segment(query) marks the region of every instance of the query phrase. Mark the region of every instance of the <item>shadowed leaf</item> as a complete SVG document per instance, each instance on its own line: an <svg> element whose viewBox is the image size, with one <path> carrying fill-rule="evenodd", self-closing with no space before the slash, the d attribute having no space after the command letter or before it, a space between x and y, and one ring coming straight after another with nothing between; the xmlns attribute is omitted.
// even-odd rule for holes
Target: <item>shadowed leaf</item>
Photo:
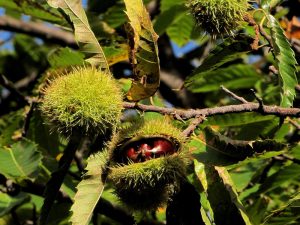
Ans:
<svg viewBox="0 0 300 225"><path fill-rule="evenodd" d="M159 86L160 81L159 76L159 63L157 41L158 37L153 28L149 15L144 6L142 0L125 0L126 9L126 13L129 19L129 24L127 27L127 32L129 39L129 43L130 49L129 56L131 63L133 67L133 78L132 85L127 95L128 100L137 102L138 101L150 97L155 94Z"/></svg>
<svg viewBox="0 0 300 225"><path fill-rule="evenodd" d="M78 147L80 142L80 138L73 136L72 136L66 148L65 148L63 156L61 157L59 161L59 165L58 169L51 174L51 178L49 180L46 185L44 202L41 210L40 221L40 225L43 225L48 223L49 215L51 209L53 205L56 198L58 192L62 185L66 175L69 169L75 153Z"/></svg>
<svg viewBox="0 0 300 225"><path fill-rule="evenodd" d="M240 64L236 64L226 68L222 68L211 71L201 73L197 75L197 79L189 85L189 90L195 93L202 92L210 92L220 90L220 86L223 85L227 88L231 89L231 90L235 89L248 88L254 88L255 83L260 79L260 76L253 66L249 65Z"/></svg>
<svg viewBox="0 0 300 225"><path fill-rule="evenodd" d="M274 210L271 214L266 217L264 223L262 224L278 225L285 224L292 225L292 224L296 225L300 223L300 193L298 192L293 198L289 200L287 204L276 210Z"/></svg>
<svg viewBox="0 0 300 225"><path fill-rule="evenodd" d="M205 184L206 188L205 190L207 194L210 205L213 211L213 215L215 224L222 225L230 225L234 220L234 224L244 225L251 225L248 216L245 214L243 206L239 200L234 186L228 173L226 169L221 167L214 167L206 165L204 170L206 179ZM222 197L219 197L221 193Z"/></svg>
<svg viewBox="0 0 300 225"><path fill-rule="evenodd" d="M236 41L225 41L221 44L216 47L203 62L191 75L189 75L185 81L185 85L189 89L192 84L203 77L203 73L205 72L207 73L217 69L226 63L233 61L239 58L243 55L251 51L251 47L250 46L252 39L247 40L247 38L242 39L244 40Z"/></svg>
<svg viewBox="0 0 300 225"><path fill-rule="evenodd" d="M8 194L0 192L0 217L1 217L8 213L14 208L22 204L30 199L28 194L21 193L16 196L12 196L14 197L8 195Z"/></svg>
<svg viewBox="0 0 300 225"><path fill-rule="evenodd" d="M234 140L227 137L215 131L208 127L206 127L204 131L205 133L205 140L208 145L212 147L212 149L220 153L228 156L239 159L244 159L257 153L262 153L265 151L273 151L277 150L277 151L281 150L286 147L284 144L277 142L273 140L256 140L250 141Z"/></svg>

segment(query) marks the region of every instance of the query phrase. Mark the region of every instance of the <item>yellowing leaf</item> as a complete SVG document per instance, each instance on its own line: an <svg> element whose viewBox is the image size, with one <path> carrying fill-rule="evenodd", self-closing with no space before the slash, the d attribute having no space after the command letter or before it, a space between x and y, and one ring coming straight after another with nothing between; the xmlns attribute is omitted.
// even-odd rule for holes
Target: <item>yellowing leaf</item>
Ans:
<svg viewBox="0 0 300 225"><path fill-rule="evenodd" d="M149 97L155 94L159 86L160 79L159 78L159 63L157 43L158 36L155 32L152 25L149 15L144 6L142 0L125 0L126 12L130 22L129 23L127 31L129 39L129 46L130 48L129 57L133 67L133 80L132 85L127 95L128 100L137 102L138 101Z"/></svg>
<svg viewBox="0 0 300 225"><path fill-rule="evenodd" d="M75 38L79 45L82 52L85 54L86 58L85 60L92 65L101 68L101 70L108 70L109 68L108 64L102 49L98 41L90 27L84 9L83 9L81 0L47 0L48 4L53 7L63 9L64 13L68 15L74 26Z"/></svg>

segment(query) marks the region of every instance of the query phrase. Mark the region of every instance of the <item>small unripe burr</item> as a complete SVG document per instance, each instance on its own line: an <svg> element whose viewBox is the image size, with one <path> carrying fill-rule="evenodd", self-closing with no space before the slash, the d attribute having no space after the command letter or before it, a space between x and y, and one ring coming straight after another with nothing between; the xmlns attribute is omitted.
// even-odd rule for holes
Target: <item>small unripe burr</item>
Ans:
<svg viewBox="0 0 300 225"><path fill-rule="evenodd" d="M192 14L196 20L197 24L205 31L213 36L214 38L218 37L222 37L226 35L234 35L234 31L238 28L247 12L249 5L247 0L187 0L187 6Z"/></svg>

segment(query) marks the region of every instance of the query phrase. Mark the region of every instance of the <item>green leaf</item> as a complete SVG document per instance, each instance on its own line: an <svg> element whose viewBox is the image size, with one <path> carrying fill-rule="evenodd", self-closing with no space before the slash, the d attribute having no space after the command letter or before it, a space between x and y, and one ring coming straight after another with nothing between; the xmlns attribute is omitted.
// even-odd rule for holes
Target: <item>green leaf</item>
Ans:
<svg viewBox="0 0 300 225"><path fill-rule="evenodd" d="M58 23L62 23L63 19L63 18L58 11L49 7L49 5L45 4L40 1L36 0L0 0L0 7L2 7L6 9L6 10L10 10L16 12L24 13L25 14L33 17L37 19L44 20L49 22Z"/></svg>
<svg viewBox="0 0 300 225"><path fill-rule="evenodd" d="M0 147L0 156L1 160L0 167L0 173L1 173L8 178L12 179L16 181L20 181L23 179L29 179L34 180L38 175L39 170L39 166L41 162L41 155L39 151L38 153L37 147L34 143L26 139L22 139L21 141L15 143L10 147Z"/></svg>
<svg viewBox="0 0 300 225"><path fill-rule="evenodd" d="M266 217L264 223L262 224L279 225L285 224L289 225L293 224L295 225L299 224L300 220L300 193L298 192L295 197L289 200L287 204L282 207L278 209L273 211L271 214Z"/></svg>
<svg viewBox="0 0 300 225"><path fill-rule="evenodd" d="M167 10L176 5L183 5L185 4L185 0L161 0L160 3L160 8L161 12L163 12Z"/></svg>
<svg viewBox="0 0 300 225"><path fill-rule="evenodd" d="M190 40L193 30L195 26L194 18L189 14L186 12L187 13L182 13L181 16L178 17L175 22L171 23L173 24L167 28L167 33L171 40L175 43L180 47L188 43Z"/></svg>
<svg viewBox="0 0 300 225"><path fill-rule="evenodd" d="M263 9L271 11L270 10L270 9L275 7L283 2L285 0L261 0L261 6Z"/></svg>
<svg viewBox="0 0 300 225"><path fill-rule="evenodd" d="M262 121L245 125L241 127L240 128L238 132L235 137L235 139L244 140L251 140L259 138L268 139L268 138L272 138L279 142L283 142L286 140L278 140L274 138L274 134L280 127L280 119L275 117L272 118L274 119Z"/></svg>
<svg viewBox="0 0 300 225"><path fill-rule="evenodd" d="M0 217L1 217L8 213L14 208L20 205L21 205L29 200L29 195L23 193L19 193L18 195L12 197L7 194L0 192Z"/></svg>
<svg viewBox="0 0 300 225"><path fill-rule="evenodd" d="M236 89L249 88L254 88L255 83L261 78L253 66L249 65L241 64L236 64L226 68L222 68L211 71L199 73L198 75L194 77L195 80L189 86L189 90L195 93L208 92L219 90L221 85L223 85L227 88L232 90Z"/></svg>
<svg viewBox="0 0 300 225"><path fill-rule="evenodd" d="M155 94L159 86L160 81L159 74L159 63L157 41L158 37L154 30L152 25L151 20L147 11L143 4L142 0L125 0L126 12L130 22L127 28L127 32L129 37L130 54L129 55L130 60L133 66L133 80L132 85L127 95L128 100L137 102L138 101L150 97Z"/></svg>
<svg viewBox="0 0 300 225"><path fill-rule="evenodd" d="M261 197L256 199L255 199L253 204L249 207L247 207L247 213L251 219L251 220L254 225L258 225L262 224L262 222L265 216L266 210L267 212L267 207L269 202L267 198Z"/></svg>
<svg viewBox="0 0 300 225"><path fill-rule="evenodd" d="M69 221L74 225L88 225L91 218L93 214L93 211L102 194L104 188L105 180L107 178L103 178L103 174L105 169L108 158L108 154L107 151L104 151L91 156L89 158L87 161L87 165L86 169L87 171L82 181L78 184L77 188L77 192L74 198L74 203L70 210L74 213Z"/></svg>
<svg viewBox="0 0 300 225"><path fill-rule="evenodd" d="M24 111L22 108L21 110L13 112L10 113L1 117L0 122L0 146L3 146L8 145L14 143L13 137L16 131L22 128L23 124L24 117L23 115Z"/></svg>
<svg viewBox="0 0 300 225"><path fill-rule="evenodd" d="M103 21L104 21L110 26L113 28L115 28L119 27L125 23L126 21L126 16L124 13L125 8L124 7L124 2L122 1L118 1L116 4L111 7L102 15L103 17ZM102 5L105 2L101 2Z"/></svg>
<svg viewBox="0 0 300 225"><path fill-rule="evenodd" d="M52 68L62 68L70 66L80 66L84 65L84 57L82 53L74 51L67 47L65 48L63 48L57 49L48 56L48 61L50 64Z"/></svg>
<svg viewBox="0 0 300 225"><path fill-rule="evenodd" d="M89 23L84 10L82 6L81 0L47 0L48 4L53 7L63 9L64 13L68 15L73 24L74 28L75 37L80 47L81 51L85 54L86 58L85 60L92 65L98 67L102 70L109 71L109 67L102 49L98 41L90 27Z"/></svg>
<svg viewBox="0 0 300 225"><path fill-rule="evenodd" d="M215 132L208 128L206 128L204 133L192 138L188 144L189 150L192 154L193 158L205 164L211 165L226 166L234 164L234 165L246 163L260 159L269 158L279 155L283 153L283 151L279 151L286 146L282 144L271 140L263 140L247 141L233 140L226 137ZM243 159L245 161L238 162Z"/></svg>
<svg viewBox="0 0 300 225"><path fill-rule="evenodd" d="M113 45L103 47L104 52L107 58L108 63L110 66L115 64L119 62L128 60L128 45L126 44L111 44Z"/></svg>
<svg viewBox="0 0 300 225"><path fill-rule="evenodd" d="M185 13L187 13L186 8L185 8L181 5L175 5L170 8L171 9L166 10L159 14L157 18L155 19L154 28L154 29L158 35L162 35L168 28L171 25L176 21Z"/></svg>
<svg viewBox="0 0 300 225"><path fill-rule="evenodd" d="M211 207L213 211L214 220L216 224L221 225L229 224L229 221L233 221L237 224L251 225L248 217L245 212L245 210L242 204L238 199L237 193L234 186L233 182L231 180L230 176L225 168L219 167L205 166L205 171L207 186L207 190L206 190L209 202ZM219 197L221 193L222 197Z"/></svg>
<svg viewBox="0 0 300 225"><path fill-rule="evenodd" d="M295 54L290 45L284 33L284 32L279 23L271 14L267 15L269 24L267 25L270 27L271 35L276 62L275 66L279 73L281 90L281 107L289 107L293 106L293 101L296 95L295 86L298 84L296 74L296 65L297 63L295 58Z"/></svg>
<svg viewBox="0 0 300 225"><path fill-rule="evenodd" d="M260 187L259 190L254 194L257 195L262 194L270 192L275 189L292 181L299 178L300 165L293 163L293 164L281 168L280 170L268 177Z"/></svg>
<svg viewBox="0 0 300 225"><path fill-rule="evenodd" d="M284 144L277 142L273 140L256 140L250 141L234 140L227 137L215 131L208 127L204 128L205 136L205 141L211 149L225 155L235 158L240 159L244 159L257 153L262 153L265 151L277 151L281 150L286 147Z"/></svg>
<svg viewBox="0 0 300 225"><path fill-rule="evenodd" d="M41 111L36 109L34 109L30 119L30 125L27 134L28 139L32 140L33 141L38 145L42 155L43 155L43 161L54 160L56 164L56 161L54 158L61 152L59 151L63 149L62 139L59 136L57 131L51 131L51 129L50 125L45 123L44 119L42 118Z"/></svg>
<svg viewBox="0 0 300 225"><path fill-rule="evenodd" d="M260 114L251 112L247 112L245 113L236 113L220 115L217 115L207 118L203 124L205 126L210 125L210 126L214 125L222 127L233 126L238 126L255 123L258 122L262 122L266 121L273 120L277 117L273 116L264 116Z"/></svg>
<svg viewBox="0 0 300 225"><path fill-rule="evenodd" d="M200 78L203 77L201 73L205 72L209 72L217 69L226 63L233 61L240 58L243 55L249 52L251 49L250 45L252 40L245 38L244 39L237 41L225 41L221 44L216 47L203 62L191 75L189 75L185 81L185 86L186 84L187 88L195 82Z"/></svg>

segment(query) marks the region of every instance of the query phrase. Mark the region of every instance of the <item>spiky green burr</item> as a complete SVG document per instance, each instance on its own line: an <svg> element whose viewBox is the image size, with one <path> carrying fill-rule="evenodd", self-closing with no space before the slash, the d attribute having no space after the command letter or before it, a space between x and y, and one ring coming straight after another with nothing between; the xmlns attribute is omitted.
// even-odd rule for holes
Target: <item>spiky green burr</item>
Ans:
<svg viewBox="0 0 300 225"><path fill-rule="evenodd" d="M234 31L236 30L243 20L243 18L246 14L249 7L248 0L187 0L187 6L201 28L214 37L222 37L226 35L234 35Z"/></svg>
<svg viewBox="0 0 300 225"><path fill-rule="evenodd" d="M122 93L117 83L110 74L99 71L94 68L76 68L71 72L67 74L60 74L56 79L52 80L48 86L44 90L44 95L42 101L41 110L49 122L57 129L61 132L68 135L75 131L83 134L92 135L105 132L109 128L115 128L119 121L122 109Z"/></svg>
<svg viewBox="0 0 300 225"><path fill-rule="evenodd" d="M184 148L184 143L185 139L181 133L181 131L175 127L169 122L165 120L153 120L145 122L136 131L128 129L124 132L121 131L116 138L112 147L110 171L108 177L115 187L115 191L121 200L123 202L131 209L141 211L154 210L166 203L175 192L179 190L181 181L185 179L186 173L186 167L188 163L188 158ZM175 154L167 155L157 158L153 158L149 160L141 162L136 162L120 163L120 156L126 152L126 146L131 145L131 143L145 141L152 138L156 138L170 141L176 149Z"/></svg>

